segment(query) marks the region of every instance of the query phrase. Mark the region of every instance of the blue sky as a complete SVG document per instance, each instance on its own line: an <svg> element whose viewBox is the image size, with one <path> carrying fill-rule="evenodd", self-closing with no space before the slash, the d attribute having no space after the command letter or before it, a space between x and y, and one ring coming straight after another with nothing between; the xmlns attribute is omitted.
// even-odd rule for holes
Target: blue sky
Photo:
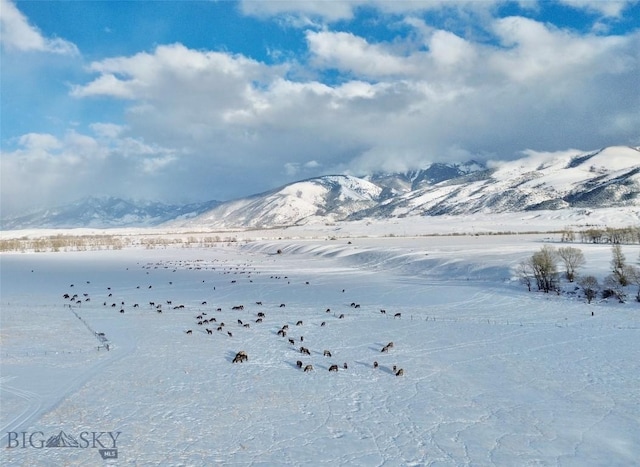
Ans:
<svg viewBox="0 0 640 467"><path fill-rule="evenodd" d="M438 1L187 1L0 1L1 207L3 216L65 203L93 194L180 203L215 199L227 200L264 191L295 180L331 173L361 174L415 169L433 162L514 159L526 151L591 150L610 145L640 145L640 2L595 1L577 0L503 2L498 0Z"/></svg>

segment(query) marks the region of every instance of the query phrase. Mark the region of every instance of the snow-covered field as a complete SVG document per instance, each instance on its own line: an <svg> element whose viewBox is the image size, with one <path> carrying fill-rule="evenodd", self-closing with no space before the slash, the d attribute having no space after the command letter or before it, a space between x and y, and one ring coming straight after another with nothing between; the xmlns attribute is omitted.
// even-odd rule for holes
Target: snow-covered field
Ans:
<svg viewBox="0 0 640 467"><path fill-rule="evenodd" d="M1 255L1 388L2 465L328 465L504 465L638 466L640 454L640 305L634 301L586 304L582 298L530 293L514 279L510 268L540 248L546 235L263 240L199 248L169 248ZM583 272L607 274L611 252L609 245L579 245L588 260ZM81 447L39 447L62 431ZM99 449L117 448L117 459L103 461ZM638 245L622 247L630 262L638 259ZM231 363L239 350L247 351L248 362ZM306 373L296 366L297 360L314 367ZM197 317L217 320L199 325ZM287 337L276 334L288 324ZM386 353L380 350L389 342L395 343ZM395 377L393 366L405 372ZM62 296L78 294L73 302ZM299 353L303 345L311 355Z"/></svg>

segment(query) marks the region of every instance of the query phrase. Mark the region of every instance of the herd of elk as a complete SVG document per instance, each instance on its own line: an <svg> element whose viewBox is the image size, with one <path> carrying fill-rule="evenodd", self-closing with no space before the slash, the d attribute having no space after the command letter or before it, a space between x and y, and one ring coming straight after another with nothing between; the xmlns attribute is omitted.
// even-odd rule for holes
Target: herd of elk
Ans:
<svg viewBox="0 0 640 467"><path fill-rule="evenodd" d="M80 305L83 300L86 302L90 301L89 294L83 293L81 298L78 294L72 294L67 293L62 296L76 305ZM201 326L210 323L218 323L215 317L208 317L206 312L202 311L196 316L197 324ZM248 357L245 351L239 351L232 360L233 364L248 361ZM159 314L163 312L163 304L156 301L149 301L149 306ZM296 367L302 369L306 372L313 370L313 365L309 364L304 365L299 359L296 363ZM185 305L179 305L173 306L173 300L163 300L162 302L172 306L173 310L185 309ZM289 325L286 324L277 331L278 336L286 337ZM260 312L256 314L255 323L262 323L266 316L264 312ZM404 376L404 370L393 365L393 374L397 376ZM245 305L237 304L230 307L232 311L245 311ZM298 351L302 354L311 356L311 352L308 347L301 346ZM250 324L242 319L237 319L238 325L246 328L250 328ZM381 352L386 353L394 346L393 342L390 342L382 348ZM337 372L340 367L336 364L329 365L329 371L333 372ZM324 349L322 356L332 358L333 356L331 351ZM355 302L351 302L350 307L356 309L360 309L361 305ZM345 313L338 313L333 315L339 319L345 319ZM212 329L204 327L204 330L208 336L214 334ZM121 301L120 313L125 313L125 302ZM303 326L303 320L291 321L291 325L294 321L296 326ZM296 340L289 337L288 342L295 348ZM112 298L114 294L118 295L108 287L108 296ZM220 322L217 331L224 331L224 323ZM190 335L194 334L193 329L186 329L184 333ZM206 306L208 302L205 299L198 302L201 306ZM340 366L345 370L349 368L346 361ZM379 368L378 361L373 361L373 368ZM379 309L380 314L386 315L387 311L384 309ZM392 314L394 318L401 318L401 313ZM263 301L255 301L255 305L259 306L263 305ZM322 321L319 327L325 327L328 322ZM230 330L226 332L229 337L234 337ZM331 313L331 308L326 308L325 313ZM283 308L287 305L280 302L279 307ZM222 312L222 308L220 307L214 309L218 312ZM135 303L132 308L139 308L139 304ZM147 289L152 289L153 285L147 285ZM117 307L116 303L111 303L111 307ZM304 336L300 336L300 341L304 342ZM107 300L102 304L107 307ZM285 275L283 279L289 279ZM232 283L238 282L233 279ZM174 282L169 282L170 286ZM304 284L309 285L308 281ZM138 284L137 289L141 288ZM342 292L346 292L343 288ZM159 289L154 288L154 291Z"/></svg>

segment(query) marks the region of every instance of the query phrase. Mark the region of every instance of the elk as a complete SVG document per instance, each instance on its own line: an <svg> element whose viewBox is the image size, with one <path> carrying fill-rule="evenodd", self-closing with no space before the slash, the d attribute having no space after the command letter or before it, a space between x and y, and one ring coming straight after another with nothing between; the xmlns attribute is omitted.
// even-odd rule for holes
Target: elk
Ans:
<svg viewBox="0 0 640 467"><path fill-rule="evenodd" d="M346 362L343 364L343 368L345 369L348 369L348 366Z"/></svg>
<svg viewBox="0 0 640 467"><path fill-rule="evenodd" d="M295 340L290 338L288 340L291 345L295 345Z"/></svg>
<svg viewBox="0 0 640 467"><path fill-rule="evenodd" d="M309 364L310 365L306 365L303 371L306 372L312 371L313 370L313 366Z"/></svg>
<svg viewBox="0 0 640 467"><path fill-rule="evenodd" d="M262 318L257 318L255 322L257 323L261 323L263 321Z"/></svg>
<svg viewBox="0 0 640 467"><path fill-rule="evenodd" d="M303 363L301 363L303 362L299 360L296 362L296 366L299 368L302 368Z"/></svg>
<svg viewBox="0 0 640 467"><path fill-rule="evenodd" d="M184 332L186 332L186 334L192 334L192 330L188 330Z"/></svg>
<svg viewBox="0 0 640 467"><path fill-rule="evenodd" d="M206 330L207 334L211 334L213 333L211 329L206 328Z"/></svg>
<svg viewBox="0 0 640 467"><path fill-rule="evenodd" d="M338 370L338 366L336 364L329 366L329 370L330 372L333 371L337 372Z"/></svg>
<svg viewBox="0 0 640 467"><path fill-rule="evenodd" d="M259 312L257 315L257 317L264 318L265 318L265 314L263 312Z"/></svg>
<svg viewBox="0 0 640 467"><path fill-rule="evenodd" d="M303 325L303 321L301 320L300 320L296 322L296 326L300 326Z"/></svg>
<svg viewBox="0 0 640 467"><path fill-rule="evenodd" d="M395 374L397 376L402 376L404 375L404 371L401 367Z"/></svg>
<svg viewBox="0 0 640 467"><path fill-rule="evenodd" d="M394 313L394 318L401 318L401 313L396 313L395 315Z"/></svg>
<svg viewBox="0 0 640 467"><path fill-rule="evenodd" d="M382 353L387 352L388 352L391 347L393 347L393 343L390 343L391 345L388 344L383 347L381 351Z"/></svg>
<svg viewBox="0 0 640 467"><path fill-rule="evenodd" d="M378 368L379 365L377 361L374 361L373 364L373 368Z"/></svg>
<svg viewBox="0 0 640 467"><path fill-rule="evenodd" d="M306 348L301 346L300 349L300 353L310 355L310 353L309 349Z"/></svg>
<svg viewBox="0 0 640 467"><path fill-rule="evenodd" d="M244 361L248 361L248 357L246 353L243 351L239 351L234 358L232 362L233 363L240 363Z"/></svg>
<svg viewBox="0 0 640 467"><path fill-rule="evenodd" d="M342 319L346 316L344 314L340 314L338 318L341 319Z"/></svg>
<svg viewBox="0 0 640 467"><path fill-rule="evenodd" d="M323 321L323 323L322 321L320 326L322 327L326 325L326 322Z"/></svg>
<svg viewBox="0 0 640 467"><path fill-rule="evenodd" d="M285 337L286 335L286 331L284 329L280 329L277 333L278 337L279 336Z"/></svg>
<svg viewBox="0 0 640 467"><path fill-rule="evenodd" d="M381 314L386 314L386 310L382 309L380 311Z"/></svg>
<svg viewBox="0 0 640 467"><path fill-rule="evenodd" d="M330 357L332 356L330 351L328 350L324 350L323 355L324 356Z"/></svg>

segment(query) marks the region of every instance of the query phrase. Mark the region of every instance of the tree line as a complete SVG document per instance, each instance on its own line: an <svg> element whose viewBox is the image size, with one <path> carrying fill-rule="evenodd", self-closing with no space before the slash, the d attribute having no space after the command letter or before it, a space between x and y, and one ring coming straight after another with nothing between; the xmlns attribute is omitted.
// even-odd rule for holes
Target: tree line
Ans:
<svg viewBox="0 0 640 467"><path fill-rule="evenodd" d="M561 242L576 242L577 240L582 243L611 244L629 244L640 243L640 226L619 227L621 228L607 227L590 227L576 232L570 228L566 228L561 231Z"/></svg>
<svg viewBox="0 0 640 467"><path fill-rule="evenodd" d="M570 283L577 282L589 304L601 293L602 298L614 297L623 303L627 300L629 287L635 287L635 299L640 303L640 268L628 263L619 243L613 243L612 248L611 270L601 284L594 275L579 276L578 271L585 263L584 255L580 249L568 246L557 248L548 245L544 246L530 257L519 263L516 270L517 275L522 283L527 286L530 292L534 286L540 291L545 293L554 292L561 293L560 283L562 279Z"/></svg>

